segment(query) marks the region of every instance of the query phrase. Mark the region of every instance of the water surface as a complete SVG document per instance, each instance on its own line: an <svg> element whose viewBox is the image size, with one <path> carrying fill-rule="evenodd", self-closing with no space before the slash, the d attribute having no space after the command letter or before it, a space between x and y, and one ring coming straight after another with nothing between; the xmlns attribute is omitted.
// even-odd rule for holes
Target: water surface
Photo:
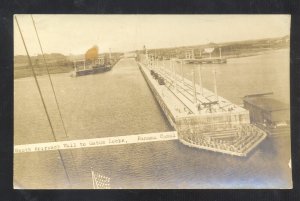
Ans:
<svg viewBox="0 0 300 201"><path fill-rule="evenodd" d="M177 141L156 142L136 144L111 146L63 151L72 186L69 186L57 151L14 154L14 183L24 188L92 188L91 168L100 173L111 178L111 188L287 188L291 187L291 172L288 166L290 155L290 139L286 137L265 140L246 159L187 147ZM68 138L65 137L47 76L39 77L40 82L57 138L62 139L81 139L167 131L172 129L160 109L133 59L123 59L108 73L73 78L68 74L57 74L52 77L66 127ZM227 64L219 65L203 65L202 72L204 86L212 90L213 86L212 77L212 69L216 67L217 71L218 94L238 104L242 104L241 97L247 94L270 91L274 92L276 97L284 102L289 103L289 53L285 49L258 56L230 59ZM29 77L15 80L14 85L14 144L36 143L54 141L33 78ZM184 65L185 76L191 78L191 65Z"/></svg>

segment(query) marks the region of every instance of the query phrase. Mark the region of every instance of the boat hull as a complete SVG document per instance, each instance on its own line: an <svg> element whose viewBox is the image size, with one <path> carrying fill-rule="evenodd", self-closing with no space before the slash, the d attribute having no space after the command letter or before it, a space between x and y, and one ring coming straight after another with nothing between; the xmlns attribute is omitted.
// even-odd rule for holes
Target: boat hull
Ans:
<svg viewBox="0 0 300 201"><path fill-rule="evenodd" d="M108 71L111 70L111 67L100 67L96 68L89 69L77 71L75 73L76 76L81 76L93 74L103 73Z"/></svg>

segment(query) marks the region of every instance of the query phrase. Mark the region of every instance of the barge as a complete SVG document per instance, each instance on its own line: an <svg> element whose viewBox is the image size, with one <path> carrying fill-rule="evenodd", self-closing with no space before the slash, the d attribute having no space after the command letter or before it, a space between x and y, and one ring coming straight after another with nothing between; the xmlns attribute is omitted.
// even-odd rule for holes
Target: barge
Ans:
<svg viewBox="0 0 300 201"><path fill-rule="evenodd" d="M227 59L223 58L202 58L200 59L182 59L185 64L225 64L227 63Z"/></svg>
<svg viewBox="0 0 300 201"><path fill-rule="evenodd" d="M100 62L98 63L89 64L86 60L76 60L78 61L74 61L74 71L73 75L76 76L74 77L87 75L101 73L106 72L111 70L112 66L112 65L107 63L101 64Z"/></svg>
<svg viewBox="0 0 300 201"><path fill-rule="evenodd" d="M250 124L249 111L232 103L231 102L200 86L191 81L184 78L164 68L152 65L147 62L140 62L139 67L145 79L153 94L172 127L177 131L179 141L188 146L206 150L239 156L245 156L266 138L266 133L262 130L254 125Z"/></svg>

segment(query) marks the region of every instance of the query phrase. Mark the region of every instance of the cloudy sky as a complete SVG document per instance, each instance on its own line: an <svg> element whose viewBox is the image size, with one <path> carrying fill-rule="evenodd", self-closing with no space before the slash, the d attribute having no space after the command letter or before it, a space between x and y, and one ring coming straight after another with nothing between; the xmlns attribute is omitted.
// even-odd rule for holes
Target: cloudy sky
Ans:
<svg viewBox="0 0 300 201"><path fill-rule="evenodd" d="M55 52L67 55L72 54L84 54L87 49L94 45L98 45L100 52L109 51L110 47L112 52L119 51L123 52L132 50L141 49L145 45L149 48L155 48L205 44L211 42L224 42L263 38L272 37L280 37L289 34L290 30L290 15L33 15L45 54ZM38 43L30 15L16 15L26 42L30 55L40 54ZM14 23L14 55L26 54L16 23Z"/></svg>

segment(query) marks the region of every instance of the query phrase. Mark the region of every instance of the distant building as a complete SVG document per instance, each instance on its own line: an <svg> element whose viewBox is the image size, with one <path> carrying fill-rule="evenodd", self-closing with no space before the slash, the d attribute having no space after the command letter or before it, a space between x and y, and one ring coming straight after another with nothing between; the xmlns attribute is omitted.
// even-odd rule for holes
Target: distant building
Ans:
<svg viewBox="0 0 300 201"><path fill-rule="evenodd" d="M136 58L137 57L137 53L135 52L125 52L123 56L125 58Z"/></svg>
<svg viewBox="0 0 300 201"><path fill-rule="evenodd" d="M194 50L193 49L189 49L185 51L185 58L188 59L194 59L195 58L194 55Z"/></svg>

